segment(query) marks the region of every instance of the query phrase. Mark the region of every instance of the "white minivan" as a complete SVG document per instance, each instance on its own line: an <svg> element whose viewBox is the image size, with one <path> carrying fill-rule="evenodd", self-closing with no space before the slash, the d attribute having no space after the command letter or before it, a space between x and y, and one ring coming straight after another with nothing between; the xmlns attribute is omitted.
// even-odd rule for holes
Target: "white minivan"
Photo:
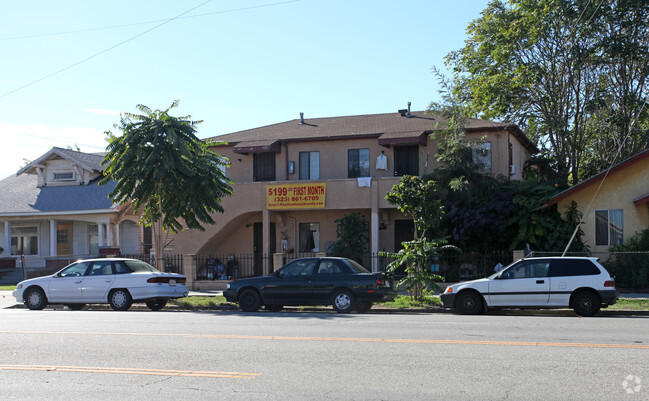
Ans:
<svg viewBox="0 0 649 401"><path fill-rule="evenodd" d="M533 309L550 308L572 308L579 316L592 316L598 313L601 307L615 304L619 295L613 278L607 270L599 263L597 258L575 257L548 257L546 258L528 258L519 260L500 271L486 278L456 284L448 287L441 298L444 307L453 308L463 314L477 314L489 309L504 308L529 308Z"/></svg>

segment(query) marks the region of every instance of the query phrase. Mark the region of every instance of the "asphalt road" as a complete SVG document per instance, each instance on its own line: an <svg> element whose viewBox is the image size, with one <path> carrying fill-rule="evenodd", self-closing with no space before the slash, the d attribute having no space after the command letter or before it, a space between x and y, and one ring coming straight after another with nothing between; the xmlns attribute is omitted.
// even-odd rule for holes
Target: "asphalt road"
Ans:
<svg viewBox="0 0 649 401"><path fill-rule="evenodd" d="M86 311L0 309L0 343L3 349L0 364L0 393L3 400L116 400L190 400L420 400L437 399L460 400L649 400L649 316L579 318L570 312L514 312L477 316L462 316L451 314L337 314L329 311L265 313L214 312Z"/></svg>

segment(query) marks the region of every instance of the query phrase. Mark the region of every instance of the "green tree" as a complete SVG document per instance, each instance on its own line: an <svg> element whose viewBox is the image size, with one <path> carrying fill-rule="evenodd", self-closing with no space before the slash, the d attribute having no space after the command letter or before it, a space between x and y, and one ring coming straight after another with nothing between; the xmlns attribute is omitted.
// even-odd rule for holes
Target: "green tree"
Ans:
<svg viewBox="0 0 649 401"><path fill-rule="evenodd" d="M347 257L361 263L368 246L369 234L369 224L362 214L356 213L347 214L339 219L335 220L337 237L337 241L333 243L330 249L330 254L333 256Z"/></svg>
<svg viewBox="0 0 649 401"><path fill-rule="evenodd" d="M163 232L178 232L186 228L204 230L202 224L214 224L211 213L222 212L221 199L232 194L231 181L224 174L221 168L229 164L227 159L209 150L207 144L196 137L196 127L201 121L192 121L190 116L176 117L169 114L170 110L178 106L178 101L174 101L168 109L152 111L148 106L138 105L137 109L143 114L125 113L116 129L122 132L119 136L109 131L105 132L109 139L108 152L104 159L105 175L100 184L116 181L116 187L109 195L120 204L131 203L136 212L142 212L140 223L149 226L159 223L154 231L157 266L161 271L164 255Z"/></svg>
<svg viewBox="0 0 649 401"><path fill-rule="evenodd" d="M446 251L452 251L461 252L458 248L447 244L446 240L442 239L429 241L425 237L402 243L403 248L397 252L380 252L379 255L394 258L394 260L387 266L387 270L393 272L405 266L406 277L401 280L399 284L404 286L414 300L420 300L430 291L439 291L440 289L437 282L444 281L444 277L432 273L428 268L434 257L439 256Z"/></svg>
<svg viewBox="0 0 649 401"><path fill-rule="evenodd" d="M554 161L554 167L564 179L575 183L613 161L625 158L646 146L649 140L644 133L648 127L649 113L643 104L649 92L647 81L649 74L649 2L645 0L612 0L604 2L588 2L576 0L492 0L478 19L468 26L468 40L463 48L448 55L445 63L454 71L454 85L457 95L472 112L482 117L503 119L517 124L536 140L547 158Z"/></svg>
<svg viewBox="0 0 649 401"><path fill-rule="evenodd" d="M415 237L424 236L431 236L436 235L444 212L441 202L436 195L436 186L434 181L430 180L426 180L420 177L407 175L402 177L400 183L394 186L386 196L387 201L391 204L396 206L403 213L412 217L415 225Z"/></svg>

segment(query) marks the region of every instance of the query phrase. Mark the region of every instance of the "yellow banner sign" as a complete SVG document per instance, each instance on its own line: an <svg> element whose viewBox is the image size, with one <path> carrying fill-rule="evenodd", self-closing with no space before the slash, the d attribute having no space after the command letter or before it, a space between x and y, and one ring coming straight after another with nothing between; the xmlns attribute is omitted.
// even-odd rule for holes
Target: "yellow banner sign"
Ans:
<svg viewBox="0 0 649 401"><path fill-rule="evenodd" d="M268 210L287 209L320 208L325 208L325 183L303 183L299 184L291 184L269 185L266 188L266 205Z"/></svg>

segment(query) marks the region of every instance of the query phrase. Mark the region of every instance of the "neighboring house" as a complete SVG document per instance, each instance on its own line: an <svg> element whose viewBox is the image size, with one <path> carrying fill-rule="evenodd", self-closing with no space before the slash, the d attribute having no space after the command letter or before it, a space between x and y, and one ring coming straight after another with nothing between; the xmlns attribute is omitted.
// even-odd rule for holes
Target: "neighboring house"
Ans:
<svg viewBox="0 0 649 401"><path fill-rule="evenodd" d="M101 164L104 154L85 153L55 147L11 176L0 181L0 244L4 249L3 257L24 258L25 266L33 271L43 272L60 267L73 258L95 256L101 253L102 248L118 248L125 254L141 252L142 235L135 216L126 208L114 204L108 195L115 187L115 183L99 186L103 168Z"/></svg>
<svg viewBox="0 0 649 401"><path fill-rule="evenodd" d="M324 252L337 239L335 220L353 212L361 213L370 224L369 252L399 250L402 242L413 238L413 222L386 201L385 196L403 175L426 175L436 168L437 145L428 136L446 121L439 115L401 110L397 113L308 119L302 115L299 119L207 139L222 142L211 147L214 151L229 158L231 163L225 174L235 182L232 196L223 199L224 214L214 214L216 224L207 226L205 231L187 230L177 234L174 240L174 251L178 253L206 255L254 254L256 275L269 271L268 263L262 262L262 256L284 251L299 253ZM513 180L522 179L523 165L537 149L515 125L470 119L465 130L468 138L485 137L485 142L478 157L486 174L501 175Z"/></svg>
<svg viewBox="0 0 649 401"><path fill-rule="evenodd" d="M610 246L621 243L638 232L649 227L649 149L638 154L618 164L610 169L588 179L554 196L547 204L552 205L556 204L560 213L564 214L572 201L576 202L580 211L584 213L583 220L584 242L592 252L607 252Z"/></svg>

